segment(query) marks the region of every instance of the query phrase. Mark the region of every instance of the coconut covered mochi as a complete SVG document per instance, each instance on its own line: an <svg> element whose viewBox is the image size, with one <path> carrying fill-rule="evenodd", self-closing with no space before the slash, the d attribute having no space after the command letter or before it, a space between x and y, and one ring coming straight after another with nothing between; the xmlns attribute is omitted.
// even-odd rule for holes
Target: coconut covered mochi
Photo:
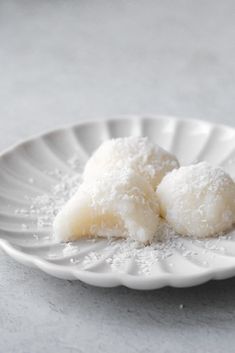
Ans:
<svg viewBox="0 0 235 353"><path fill-rule="evenodd" d="M218 167L211 167L207 162L202 162L197 164L180 168L169 173L163 178L157 190L157 194L160 205L160 211L162 215L174 229L178 233L185 236L192 236L200 238L210 236L214 236L229 229L235 221L235 184L231 177Z"/></svg>
<svg viewBox="0 0 235 353"><path fill-rule="evenodd" d="M105 173L94 181L89 179L84 181L74 196L68 202L55 218L54 225L54 232L55 236L58 241L71 241L76 240L82 237L94 237L98 236L107 237L129 237L143 243L150 242L153 238L157 230L159 222L159 208L156 194L150 184L144 178L133 171L124 169L125 170L114 171Z"/></svg>
<svg viewBox="0 0 235 353"><path fill-rule="evenodd" d="M105 141L93 154L86 164L83 175L83 182L75 194L62 209L54 220L54 230L55 238L59 241L72 241L84 237L117 237L130 238L143 243L150 243L154 237L162 240L160 232L160 222L167 221L174 231L184 236L203 238L217 235L229 229L235 222L235 184L231 177L220 168L212 166L204 162L180 168L176 157L151 142L145 137L124 137Z"/></svg>
<svg viewBox="0 0 235 353"><path fill-rule="evenodd" d="M157 145L152 143L147 137L126 137L124 138L118 138L104 141L87 162L84 172L84 179L93 181L98 177L102 176L106 172L115 170L117 171L126 168L130 168L137 174L145 178L152 186L155 189L165 175L172 170L179 167L179 163L175 156L174 156Z"/></svg>

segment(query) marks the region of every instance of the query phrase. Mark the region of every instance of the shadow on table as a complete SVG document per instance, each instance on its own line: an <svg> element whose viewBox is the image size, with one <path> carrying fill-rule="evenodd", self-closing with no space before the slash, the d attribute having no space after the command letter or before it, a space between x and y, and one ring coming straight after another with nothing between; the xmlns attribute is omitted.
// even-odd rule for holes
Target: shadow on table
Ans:
<svg viewBox="0 0 235 353"><path fill-rule="evenodd" d="M188 288L176 288L166 287L158 290L148 291L142 291L132 290L124 287L108 288L99 288L90 286L80 282L69 282L75 295L80 292L82 287L86 294L82 301L84 306L89 305L94 301L100 304L100 309L105 317L113 317L128 314L128 320L143 320L145 325L148 323L150 325L159 323L161 326L168 325L191 324L204 325L214 327L224 327L224 322L229 325L229 321L234 321L235 309L235 278L218 281L211 281L205 284L199 286ZM77 304L81 303L81 298L77 297ZM94 317L100 314L94 313Z"/></svg>

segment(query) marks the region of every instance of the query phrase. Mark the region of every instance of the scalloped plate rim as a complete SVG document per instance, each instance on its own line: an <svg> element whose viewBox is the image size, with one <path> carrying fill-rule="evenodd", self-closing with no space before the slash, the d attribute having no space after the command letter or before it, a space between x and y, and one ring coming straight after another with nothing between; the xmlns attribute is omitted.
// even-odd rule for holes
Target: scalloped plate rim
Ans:
<svg viewBox="0 0 235 353"><path fill-rule="evenodd" d="M23 145L31 142L42 137L46 137L51 134L61 132L68 129L73 129L78 126L97 123L105 123L114 121L119 120L135 120L137 119L142 120L147 118L154 119L164 118L165 119L174 120L178 122L191 122L198 123L198 122L206 124L207 126L235 130L235 128L231 126L225 124L219 123L213 123L202 119L196 118L181 118L177 116L160 114L150 114L138 115L136 114L126 115L114 115L109 118L97 119L87 119L89 120L81 119L78 123L68 124L63 124L59 127L54 129L45 130L38 134L33 134L28 138L20 139L6 148L3 148L0 153L0 158L1 158L8 153L12 152L15 149Z"/></svg>
<svg viewBox="0 0 235 353"><path fill-rule="evenodd" d="M61 279L79 280L91 285L102 287L114 287L122 285L132 289L145 290L149 290L158 289L166 286L177 287L189 287L199 285L207 282L210 280L217 280L226 279L235 276L235 263L226 267L221 268L205 269L203 273L191 274L187 275L168 273L164 273L163 275L139 276L123 273L99 273L87 270L78 270L70 268L64 265L60 265L50 262L35 255L25 253L24 251L19 250L12 244L8 241L2 238L0 233L0 248L7 254L18 262L30 267L37 268L48 274ZM203 123L210 127L229 129L235 131L234 127L224 124L218 123L214 123L200 119L192 118L182 118L171 115L157 114L128 114L124 115L114 115L109 118L97 119L81 120L77 123L73 124L65 124L55 129L51 129L32 136L26 139L21 140L0 152L0 159L6 155L13 152L22 145L30 143L37 139L56 133L75 128L83 125L105 123L120 120L126 120L165 119L188 123L190 122L199 123Z"/></svg>
<svg viewBox="0 0 235 353"><path fill-rule="evenodd" d="M0 239L0 248L11 257L20 263L29 267L37 268L48 274L58 278L70 280L79 280L91 285L102 287L114 287L123 285L129 288L142 290L159 289L163 287L168 286L179 288L184 288L199 285L211 280L218 280L229 278L235 274L235 264L227 268L217 268L203 272L203 274L179 275L169 273L159 276L146 276L142 277L123 273L118 274L116 273L110 273L106 274L102 273L97 273L87 270L78 270L69 268L66 266L54 264L37 256L25 253L15 248L5 239ZM66 273L66 279L62 273Z"/></svg>

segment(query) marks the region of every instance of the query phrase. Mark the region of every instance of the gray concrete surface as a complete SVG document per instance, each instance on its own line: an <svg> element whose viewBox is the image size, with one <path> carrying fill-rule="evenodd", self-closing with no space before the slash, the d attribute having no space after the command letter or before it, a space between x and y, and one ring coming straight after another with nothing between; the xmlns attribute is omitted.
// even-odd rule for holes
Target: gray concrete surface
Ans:
<svg viewBox="0 0 235 353"><path fill-rule="evenodd" d="M86 117L93 118L122 113L161 113L205 119L235 125L235 2L231 0L178 0L174 1L146 0L112 0L22 1L0 0L0 149L6 147L18 140L65 123L73 123ZM0 353L120 352L194 352L234 352L235 336L235 279L211 283L190 289L176 289L168 288L151 292L137 292L125 288L99 289L77 282L73 283L52 278L36 270L25 268L0 252Z"/></svg>

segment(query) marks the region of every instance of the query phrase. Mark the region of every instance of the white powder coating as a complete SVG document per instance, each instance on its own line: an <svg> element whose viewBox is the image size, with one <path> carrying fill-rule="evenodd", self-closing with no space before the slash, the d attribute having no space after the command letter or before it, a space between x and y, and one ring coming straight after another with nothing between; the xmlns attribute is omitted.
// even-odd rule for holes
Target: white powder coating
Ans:
<svg viewBox="0 0 235 353"><path fill-rule="evenodd" d="M230 228L235 221L235 185L232 179L220 168L211 166L205 162L194 165L183 167L173 171L164 177L157 190L157 194L159 201L161 214L177 232L183 235L193 236L201 238L209 236L213 236L225 231Z"/></svg>
<svg viewBox="0 0 235 353"><path fill-rule="evenodd" d="M172 170L179 167L179 163L175 156L174 156L157 145L150 142L147 137L135 137L130 137L120 138L108 140L102 143L87 162L83 175L85 180L93 180L96 178L101 176L105 171L109 171L121 169L125 167L133 169L138 174L144 177L153 187L155 189L165 175Z"/></svg>
<svg viewBox="0 0 235 353"><path fill-rule="evenodd" d="M54 230L55 236L58 241L71 241L82 237L91 236L122 237L129 237L144 243L152 240L157 230L159 222L159 208L156 194L150 185L141 176L137 175L131 170L124 170L117 172L107 173L95 181L86 181L81 185L76 193L68 202L55 218L54 225Z"/></svg>

